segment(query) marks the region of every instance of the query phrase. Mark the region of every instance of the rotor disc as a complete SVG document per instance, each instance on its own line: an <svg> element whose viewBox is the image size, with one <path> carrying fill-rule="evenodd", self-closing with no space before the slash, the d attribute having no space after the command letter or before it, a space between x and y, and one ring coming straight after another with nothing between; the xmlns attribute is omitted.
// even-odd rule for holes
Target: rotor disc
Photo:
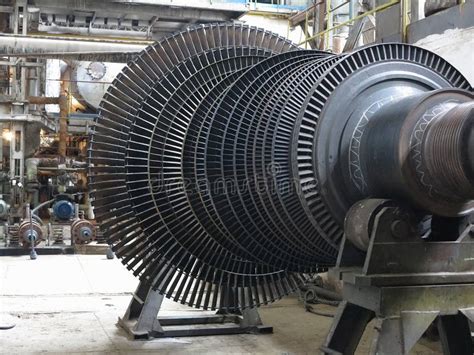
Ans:
<svg viewBox="0 0 474 355"><path fill-rule="evenodd" d="M227 258L234 261L226 263L230 269L235 262L245 265L240 267L242 274L238 277L215 270L194 257L185 260L171 240L161 246L160 251L156 250L155 235L144 232L145 225L136 217L127 188L127 174L134 173L132 164L125 165L125 161L132 158L133 144L137 136L138 125L130 132L139 110L145 108L144 102L153 95L156 84L169 75L178 64L194 56L200 56L207 65L219 63L224 65L223 48L227 48L226 53L234 52L234 60L228 60L224 75L215 82L222 80L226 75L251 65L270 55L295 49L290 42L279 36L260 29L234 24L213 24L197 26L163 39L140 54L116 79L102 102L97 123L91 139L89 160L92 165L90 183L97 218L107 230L109 242L113 244L116 253L134 274L149 279L159 291L192 306L208 308L248 307L273 301L292 291L300 277L269 266L250 265L235 258ZM217 64L215 70L222 72L222 68ZM128 153L124 149L129 146ZM169 263L170 258L175 264Z"/></svg>

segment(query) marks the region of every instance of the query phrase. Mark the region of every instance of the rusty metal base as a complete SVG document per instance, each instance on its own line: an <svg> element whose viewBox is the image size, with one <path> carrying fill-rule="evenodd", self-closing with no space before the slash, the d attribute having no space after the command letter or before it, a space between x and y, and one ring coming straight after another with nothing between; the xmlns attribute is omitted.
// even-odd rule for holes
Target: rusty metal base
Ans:
<svg viewBox="0 0 474 355"><path fill-rule="evenodd" d="M474 351L470 327L474 319L474 241L472 233L473 227L469 225L454 239L439 242L423 240L411 233L408 227L406 234L394 233L393 226L404 222L409 227L409 216L396 206L383 208L368 219L374 217L374 226L370 231L370 241L366 252L360 252L345 236L342 241L337 266L329 272L334 277L343 281L343 301L339 307L327 338L321 349L326 354L353 354L369 322L375 318L376 335L370 350L370 354L407 354L421 337L431 324L435 322L438 328L444 353L452 355L472 355Z"/></svg>
<svg viewBox="0 0 474 355"><path fill-rule="evenodd" d="M243 310L241 314L235 314L219 311L215 315L185 316L167 316L169 317L158 316L164 296L151 289L149 285L141 282L133 296L132 300L124 316L118 320L118 325L127 331L127 332L134 340L143 339L170 337L202 336L219 335L242 334L246 333L259 334L269 334L273 332L273 328L269 326L264 326L256 308Z"/></svg>
<svg viewBox="0 0 474 355"><path fill-rule="evenodd" d="M364 287L346 283L344 287L344 295L345 301L341 303L336 314L334 321L322 350L326 354L353 354L368 323L375 318L376 335L371 346L370 354L407 354L433 322L437 323L444 354L473 354L474 350L469 323L474 321L474 284L456 284L382 287Z"/></svg>

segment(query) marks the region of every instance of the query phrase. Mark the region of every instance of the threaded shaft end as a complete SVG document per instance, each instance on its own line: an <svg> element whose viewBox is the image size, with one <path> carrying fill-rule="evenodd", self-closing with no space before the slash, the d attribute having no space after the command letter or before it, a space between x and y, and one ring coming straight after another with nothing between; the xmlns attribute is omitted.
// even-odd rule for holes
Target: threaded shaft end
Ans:
<svg viewBox="0 0 474 355"><path fill-rule="evenodd" d="M474 128L474 103L469 102L463 104L457 105L440 116L429 124L423 146L423 158L426 170L430 176L430 179L433 184L433 191L430 193L436 193L451 199L462 201L470 198L474 198L474 186L472 173L473 169L472 164L472 153L469 148L469 143L470 137Z"/></svg>

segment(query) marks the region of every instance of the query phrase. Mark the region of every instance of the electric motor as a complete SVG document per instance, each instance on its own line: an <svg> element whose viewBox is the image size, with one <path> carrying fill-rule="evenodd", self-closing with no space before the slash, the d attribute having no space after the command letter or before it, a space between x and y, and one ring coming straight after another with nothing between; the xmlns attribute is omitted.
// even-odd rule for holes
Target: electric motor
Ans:
<svg viewBox="0 0 474 355"><path fill-rule="evenodd" d="M53 212L57 219L64 221L70 220L74 215L75 211L74 206L70 201L66 200L57 200L53 205Z"/></svg>

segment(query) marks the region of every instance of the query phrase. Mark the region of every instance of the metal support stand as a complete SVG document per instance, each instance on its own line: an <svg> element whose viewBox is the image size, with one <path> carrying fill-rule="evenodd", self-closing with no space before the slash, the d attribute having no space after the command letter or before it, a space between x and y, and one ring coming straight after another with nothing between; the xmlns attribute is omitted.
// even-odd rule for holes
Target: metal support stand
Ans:
<svg viewBox="0 0 474 355"><path fill-rule="evenodd" d="M29 204L27 209L30 225L30 241L31 245L30 258L32 260L36 260L37 258L37 254L35 248L36 237L35 239L34 237L33 226L32 215L31 211L29 209Z"/></svg>
<svg viewBox="0 0 474 355"><path fill-rule="evenodd" d="M374 214L351 220L361 222L355 228L359 234L365 227L370 239L365 253L356 248L348 238L348 234L352 233L346 219L346 234L342 243L336 268L332 272L343 281L343 297L345 301L340 304L330 331L324 344L321 348L324 354L353 354L357 347L368 323L375 318L376 335L371 346L370 354L407 354L433 322L438 326L444 354L473 355L474 350L469 323L474 321L474 240L470 224L456 239L449 235L451 241L433 242L425 241L418 237L408 214L394 205L373 210Z"/></svg>
<svg viewBox="0 0 474 355"><path fill-rule="evenodd" d="M168 337L203 336L218 335L241 334L247 333L260 334L268 334L273 332L273 328L269 326L264 326L256 308L250 309L244 309L241 314L230 313L223 311L218 311L215 315L195 316L178 316L158 317L164 297L156 291L152 289L148 283L140 282L135 292L127 310L124 316L118 320L118 325L125 329L134 339L143 339Z"/></svg>
<svg viewBox="0 0 474 355"><path fill-rule="evenodd" d="M114 259L114 253L111 245L109 245L106 250L106 258L110 260Z"/></svg>

